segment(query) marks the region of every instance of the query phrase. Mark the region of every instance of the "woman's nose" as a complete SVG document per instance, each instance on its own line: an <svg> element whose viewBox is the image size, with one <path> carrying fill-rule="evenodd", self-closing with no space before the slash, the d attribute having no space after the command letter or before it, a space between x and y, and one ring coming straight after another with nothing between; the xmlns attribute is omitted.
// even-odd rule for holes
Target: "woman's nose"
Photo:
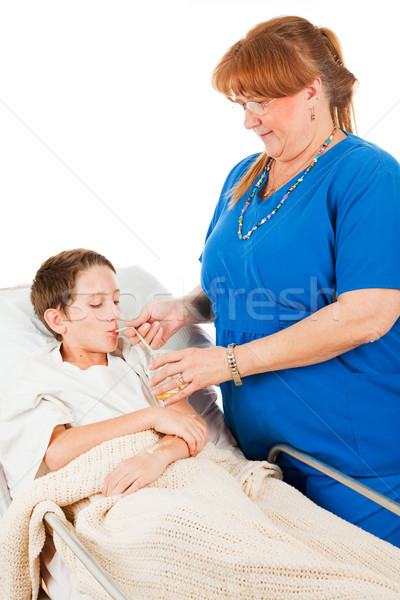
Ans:
<svg viewBox="0 0 400 600"><path fill-rule="evenodd" d="M246 129L252 129L259 125L261 122L260 118L254 113L248 109L245 109L245 114L244 125Z"/></svg>

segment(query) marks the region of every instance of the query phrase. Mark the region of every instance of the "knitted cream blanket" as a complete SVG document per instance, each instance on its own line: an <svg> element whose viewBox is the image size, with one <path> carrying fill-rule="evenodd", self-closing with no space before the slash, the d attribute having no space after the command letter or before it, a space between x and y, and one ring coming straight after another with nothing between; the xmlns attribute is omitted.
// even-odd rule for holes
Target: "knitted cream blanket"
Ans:
<svg viewBox="0 0 400 600"><path fill-rule="evenodd" d="M100 492L105 475L121 461L130 457L157 439L150 431L115 439L97 446L59 471L36 480L17 497L1 522L0 541L0 598L6 600L37 600L39 574L39 555L46 538L42 518L45 511L54 511L78 537L127 594L134 600L264 600L303 598L311 599L400 599L400 550L319 508L294 489L281 481L278 468L265 462L253 462L238 458L209 444L198 457L179 461L169 466L158 481L132 495L104 498ZM54 542L63 559L72 567L80 591L102 600L109 597L54 532Z"/></svg>

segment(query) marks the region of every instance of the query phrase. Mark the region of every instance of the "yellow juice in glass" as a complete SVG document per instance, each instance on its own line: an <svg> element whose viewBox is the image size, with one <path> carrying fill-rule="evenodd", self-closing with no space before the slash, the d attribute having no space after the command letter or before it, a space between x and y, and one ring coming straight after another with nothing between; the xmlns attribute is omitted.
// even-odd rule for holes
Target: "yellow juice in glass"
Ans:
<svg viewBox="0 0 400 600"><path fill-rule="evenodd" d="M186 385L182 385L169 391L156 396L157 400L159 400L163 401L169 398L176 393L186 387Z"/></svg>

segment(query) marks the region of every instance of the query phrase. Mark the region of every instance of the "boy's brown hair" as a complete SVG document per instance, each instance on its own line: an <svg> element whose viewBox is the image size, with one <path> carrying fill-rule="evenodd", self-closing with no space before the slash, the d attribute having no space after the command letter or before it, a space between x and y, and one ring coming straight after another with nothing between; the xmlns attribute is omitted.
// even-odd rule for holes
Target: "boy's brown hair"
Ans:
<svg viewBox="0 0 400 600"><path fill-rule="evenodd" d="M95 266L106 266L116 273L115 269L111 262L102 255L94 251L81 248L62 252L46 260L38 270L32 283L30 297L35 313L49 331L54 335L57 340L61 341L63 337L52 330L44 319L44 315L47 309L51 308L60 309L65 313L67 307L73 298L75 285L77 276Z"/></svg>

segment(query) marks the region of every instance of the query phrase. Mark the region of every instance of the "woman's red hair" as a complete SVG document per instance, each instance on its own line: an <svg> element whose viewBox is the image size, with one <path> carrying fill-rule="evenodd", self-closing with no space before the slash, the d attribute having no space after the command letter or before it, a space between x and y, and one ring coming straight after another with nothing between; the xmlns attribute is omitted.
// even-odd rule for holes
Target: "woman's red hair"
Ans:
<svg viewBox="0 0 400 600"><path fill-rule="evenodd" d="M229 49L215 68L212 79L213 87L231 100L236 96L243 95L265 98L278 98L293 95L310 85L316 78L320 78L330 102L331 119L341 128L352 133L354 113L353 102L353 89L357 79L344 65L340 43L336 35L329 29L317 27L302 17L287 16L273 19L255 26L248 34ZM264 152L255 162L234 188L231 202L236 203L264 168L268 159Z"/></svg>

